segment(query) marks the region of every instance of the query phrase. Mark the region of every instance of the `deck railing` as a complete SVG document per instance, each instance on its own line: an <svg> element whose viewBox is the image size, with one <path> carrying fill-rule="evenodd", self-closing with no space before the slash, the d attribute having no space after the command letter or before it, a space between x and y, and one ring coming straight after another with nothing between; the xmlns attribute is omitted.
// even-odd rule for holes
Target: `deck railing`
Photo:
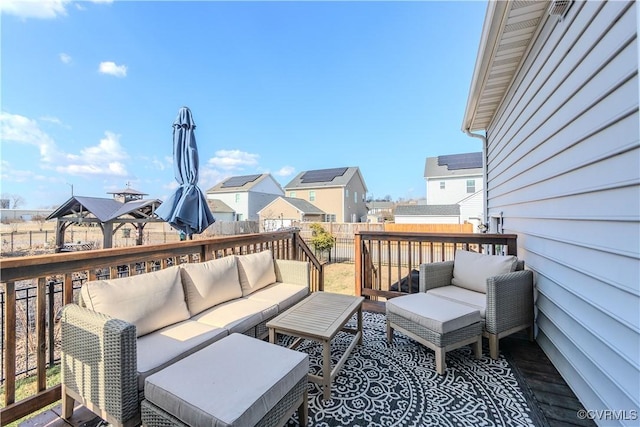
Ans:
<svg viewBox="0 0 640 427"><path fill-rule="evenodd" d="M311 291L322 291L324 281L323 266L295 230L278 232L241 235L154 245L22 257L2 260L0 280L3 288L0 297L3 318L2 327L2 352L0 381L4 390L4 408L0 409L0 425L5 425L37 411L61 398L61 388L59 384L47 385L47 369L59 362L59 330L55 315L63 305L73 301L74 291L80 288L85 281L100 278L113 278L144 273L187 262L205 261L230 255L251 253L269 249L276 259L289 259L309 261L311 266ZM33 373L37 377L36 394L16 402L16 379Z"/></svg>
<svg viewBox="0 0 640 427"><path fill-rule="evenodd" d="M517 255L516 234L432 233L388 232L375 232L357 232L355 238L355 292L370 299L389 298L417 291L419 264L426 263L453 260L456 249L472 250L480 253Z"/></svg>

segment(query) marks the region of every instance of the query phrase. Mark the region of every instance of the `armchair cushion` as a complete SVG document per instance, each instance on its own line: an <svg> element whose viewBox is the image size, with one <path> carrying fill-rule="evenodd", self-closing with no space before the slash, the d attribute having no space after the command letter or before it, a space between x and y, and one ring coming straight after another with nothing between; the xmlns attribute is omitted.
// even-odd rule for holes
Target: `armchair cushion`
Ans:
<svg viewBox="0 0 640 427"><path fill-rule="evenodd" d="M270 249L256 253L236 256L238 263L238 268L242 292L242 296L246 296L257 290L276 282L276 278L273 259Z"/></svg>
<svg viewBox="0 0 640 427"><path fill-rule="evenodd" d="M462 250L456 250L454 258L454 262L452 284L459 287L486 294L487 290L486 285L487 278L515 271L517 264L517 258L512 256L488 255Z"/></svg>
<svg viewBox="0 0 640 427"><path fill-rule="evenodd" d="M213 306L233 299L242 297L242 290L238 275L237 259L232 256L226 256L221 258L199 263L190 263L181 265L182 280L184 288L188 308L191 315L195 315Z"/></svg>
<svg viewBox="0 0 640 427"><path fill-rule="evenodd" d="M158 271L129 277L107 280L97 280L86 283L81 289L83 302L90 309L130 323L136 325L136 336L142 336L169 325L185 320L190 317L186 304L178 265Z"/></svg>
<svg viewBox="0 0 640 427"><path fill-rule="evenodd" d="M479 311L481 318L484 320L485 316L487 299L487 295L482 293L451 285L449 286L440 287L429 290L427 294L435 295L441 298L460 303Z"/></svg>

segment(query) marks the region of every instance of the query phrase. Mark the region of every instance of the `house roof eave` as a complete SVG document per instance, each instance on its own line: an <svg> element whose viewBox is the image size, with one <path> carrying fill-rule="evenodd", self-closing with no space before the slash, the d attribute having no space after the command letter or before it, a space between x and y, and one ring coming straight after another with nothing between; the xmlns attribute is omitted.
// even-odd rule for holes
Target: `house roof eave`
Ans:
<svg viewBox="0 0 640 427"><path fill-rule="evenodd" d="M531 47L546 19L549 2L539 0L530 2L494 1L488 2L487 9L468 97L462 124L462 132L486 130L492 121ZM510 39L516 30L519 35L519 45L515 48L511 47ZM491 87L491 98L499 98L499 102L485 102L489 95L485 93L487 85ZM505 61L509 61L512 66L508 78L504 79L504 71ZM501 57L501 51L509 49L509 58ZM495 84L498 73L503 83L499 85ZM495 72L497 67L502 67L500 73ZM517 51L514 56L513 50Z"/></svg>

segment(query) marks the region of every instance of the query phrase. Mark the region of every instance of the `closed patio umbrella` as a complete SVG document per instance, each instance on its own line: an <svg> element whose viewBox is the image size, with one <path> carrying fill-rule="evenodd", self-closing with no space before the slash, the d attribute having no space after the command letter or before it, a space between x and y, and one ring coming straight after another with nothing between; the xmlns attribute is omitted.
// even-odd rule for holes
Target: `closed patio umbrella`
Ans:
<svg viewBox="0 0 640 427"><path fill-rule="evenodd" d="M179 111L176 119L173 124L173 139L174 173L179 186L173 194L156 210L156 214L177 229L189 235L202 233L207 227L216 221L209 208L204 195L197 185L198 177L199 159L194 130L195 126L190 109L183 106Z"/></svg>

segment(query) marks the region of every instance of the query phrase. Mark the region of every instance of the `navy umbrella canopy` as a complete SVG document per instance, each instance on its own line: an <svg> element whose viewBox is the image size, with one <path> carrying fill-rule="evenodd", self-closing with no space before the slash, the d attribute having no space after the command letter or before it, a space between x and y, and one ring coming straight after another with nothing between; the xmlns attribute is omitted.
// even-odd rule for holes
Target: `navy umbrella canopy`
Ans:
<svg viewBox="0 0 640 427"><path fill-rule="evenodd" d="M176 190L156 211L157 216L163 219L177 229L189 235L202 233L207 227L216 221L209 208L204 195L197 185L198 179L199 157L194 130L196 126L189 108L183 106L179 111L176 119L173 124L173 139L174 173L179 186Z"/></svg>

